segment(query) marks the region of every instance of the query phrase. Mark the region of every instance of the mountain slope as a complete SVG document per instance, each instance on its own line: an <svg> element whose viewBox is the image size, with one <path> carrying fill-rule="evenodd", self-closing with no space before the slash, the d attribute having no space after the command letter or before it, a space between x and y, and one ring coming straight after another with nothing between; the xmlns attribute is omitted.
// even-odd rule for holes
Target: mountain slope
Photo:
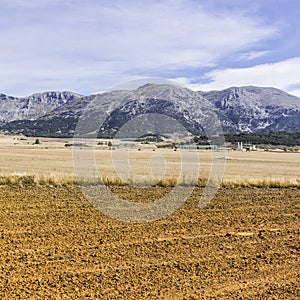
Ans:
<svg viewBox="0 0 300 300"><path fill-rule="evenodd" d="M43 93L39 93L26 97L19 98L0 94L0 122L9 122L17 120L30 119L35 119L50 112L56 108L64 104L69 101L74 99L78 99L83 96L70 92L45 92Z"/></svg>
<svg viewBox="0 0 300 300"><path fill-rule="evenodd" d="M228 126L234 128L234 132L243 132L247 133L256 132L285 131L300 131L300 99L275 88L265 88L249 86L243 87L232 87L221 91L199 92L199 93L208 100L218 109L220 113L226 120Z"/></svg>
<svg viewBox="0 0 300 300"><path fill-rule="evenodd" d="M76 94L62 94L44 101L51 104L47 113L47 106L42 101L32 100L35 105L27 106L36 108L32 110L26 108L14 121L8 122L1 126L0 130L9 133L21 133L36 136L42 135L53 136L72 136L80 117L84 114L86 121L86 132L95 132L94 126L99 120L100 115L106 116L99 132L103 135L114 135L127 122L145 114L154 114L158 121L156 126L161 128L170 126L170 132L173 125L168 125L162 115L170 117L176 120L189 131L195 134L210 134L219 133L216 115L221 122L224 132L241 132L248 133L278 131L291 131L300 132L300 99L277 89L248 86L244 87L233 87L221 91L201 92L195 92L186 88L165 84L147 84L133 91L122 90L84 97ZM147 128L136 128L134 130L137 135ZM153 132L159 128L148 128L149 134ZM43 107L42 111L38 111L39 104ZM0 112L0 117L4 118ZM28 116L32 116L30 121Z"/></svg>
<svg viewBox="0 0 300 300"><path fill-rule="evenodd" d="M211 124L212 117L217 111L211 103L204 98L198 93L185 88L171 85L160 85L148 84L133 91L117 91L86 97L68 102L36 120L27 120L10 122L1 128L5 130L16 133L22 133L28 135L72 135L74 131L79 118L84 111L88 115L87 122L94 123L93 118L98 118L97 114L105 112L107 117L102 127L102 135L111 135L118 131L126 122L138 116L145 114L152 114L168 116L177 120L186 128L192 132L204 134L204 130L215 130L216 124ZM161 124L162 127L168 124Z"/></svg>

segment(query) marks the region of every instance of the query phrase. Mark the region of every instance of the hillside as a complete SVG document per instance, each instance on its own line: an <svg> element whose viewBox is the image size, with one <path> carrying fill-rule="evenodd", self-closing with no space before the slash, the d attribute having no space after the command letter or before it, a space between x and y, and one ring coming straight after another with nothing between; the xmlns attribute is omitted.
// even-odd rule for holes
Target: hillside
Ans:
<svg viewBox="0 0 300 300"><path fill-rule="evenodd" d="M100 115L105 117L101 125L100 135L114 135L128 121L145 114L155 114L158 119L162 116L166 116L177 121L192 134L220 133L217 120L219 120L225 133L266 133L274 131L300 132L300 99L275 88L266 88L249 86L243 87L232 87L221 91L197 92L181 87L165 84L147 84L137 89L132 91L122 90L88 96L82 96L68 92L50 92L34 95L30 97L17 99L12 97L2 96L0 108L1 131L7 133L20 133L33 136L72 136L80 117L84 114L93 127ZM164 118L157 122L158 127L164 126L168 127ZM155 128L150 128L149 133L155 133Z"/></svg>

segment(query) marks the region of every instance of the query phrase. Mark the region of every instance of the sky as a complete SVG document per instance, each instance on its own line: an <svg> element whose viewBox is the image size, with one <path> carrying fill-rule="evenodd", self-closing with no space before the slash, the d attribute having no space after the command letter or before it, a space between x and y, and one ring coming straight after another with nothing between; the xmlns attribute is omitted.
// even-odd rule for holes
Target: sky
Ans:
<svg viewBox="0 0 300 300"><path fill-rule="evenodd" d="M161 0L142 1L120 0L111 1L100 0L0 0L0 93L15 96L27 96L34 93L52 90L63 91L67 90L87 95L106 90L123 82L148 77L168 79L192 89L206 91L224 89L233 86L255 85L276 87L300 97L300 2L296 0Z"/></svg>

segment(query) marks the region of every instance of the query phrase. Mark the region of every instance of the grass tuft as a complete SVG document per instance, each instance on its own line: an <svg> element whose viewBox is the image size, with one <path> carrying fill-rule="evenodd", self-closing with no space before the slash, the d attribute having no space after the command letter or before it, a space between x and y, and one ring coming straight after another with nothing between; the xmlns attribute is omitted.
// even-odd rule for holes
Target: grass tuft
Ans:
<svg viewBox="0 0 300 300"><path fill-rule="evenodd" d="M248 180L243 179L227 180L222 180L221 185L221 187L232 188L300 188L300 179L289 180L281 179L275 179L269 178L271 179L246 179Z"/></svg>
<svg viewBox="0 0 300 300"><path fill-rule="evenodd" d="M194 180L184 178L180 180L174 177L165 177L157 181L151 180L147 182L137 182L133 180L126 182L116 176L102 178L102 181L97 178L88 179L84 178L78 178L71 176L46 176L24 175L0 175L0 185L5 186L24 187L40 185L51 186L85 185L96 185L102 182L104 184L108 186L128 186L132 185L139 186L143 186L174 187L177 185L184 186L190 186L205 187L208 183L208 178L199 178L195 183ZM230 188L300 188L300 179L274 179L270 178L266 179L239 179L225 179L215 182L210 181L210 183L217 187Z"/></svg>
<svg viewBox="0 0 300 300"><path fill-rule="evenodd" d="M73 185L77 183L76 179L72 177L46 176L24 175L4 175L0 176L0 185L19 187L24 187L41 185L54 186L60 186Z"/></svg>

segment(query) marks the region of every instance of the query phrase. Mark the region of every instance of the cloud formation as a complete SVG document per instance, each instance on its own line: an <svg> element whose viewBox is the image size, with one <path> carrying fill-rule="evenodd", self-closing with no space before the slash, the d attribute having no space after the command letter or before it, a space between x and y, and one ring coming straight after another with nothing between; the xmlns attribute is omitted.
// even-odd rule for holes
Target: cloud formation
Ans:
<svg viewBox="0 0 300 300"><path fill-rule="evenodd" d="M238 61L245 60L251 60L261 57L270 53L272 51L250 51L252 52L245 53L241 55L238 59Z"/></svg>
<svg viewBox="0 0 300 300"><path fill-rule="evenodd" d="M266 53L262 50L256 52L253 47L277 35L279 30L277 25L264 23L262 18L246 15L243 9L216 11L208 10L199 2L193 0L157 1L146 2L136 1L102 1L88 0L83 2L78 0L54 1L14 0L10 1L0 0L0 36L2 43L0 50L0 92L16 95L25 95L42 90L71 90L86 94L107 88L121 81L147 76L174 78L181 76L191 78L194 73L207 69L217 68L221 61L226 59L236 53L250 53L246 59L252 59ZM217 78L221 71L212 71L207 77Z"/></svg>
<svg viewBox="0 0 300 300"><path fill-rule="evenodd" d="M297 57L275 63L263 64L247 68L231 68L220 70L214 70L205 74L204 78L209 83L199 84L192 84L189 78L179 78L179 82L184 84L195 90L204 90L202 91L218 90L233 86L242 86L249 85L269 87L275 87L283 90L300 97L300 57Z"/></svg>

